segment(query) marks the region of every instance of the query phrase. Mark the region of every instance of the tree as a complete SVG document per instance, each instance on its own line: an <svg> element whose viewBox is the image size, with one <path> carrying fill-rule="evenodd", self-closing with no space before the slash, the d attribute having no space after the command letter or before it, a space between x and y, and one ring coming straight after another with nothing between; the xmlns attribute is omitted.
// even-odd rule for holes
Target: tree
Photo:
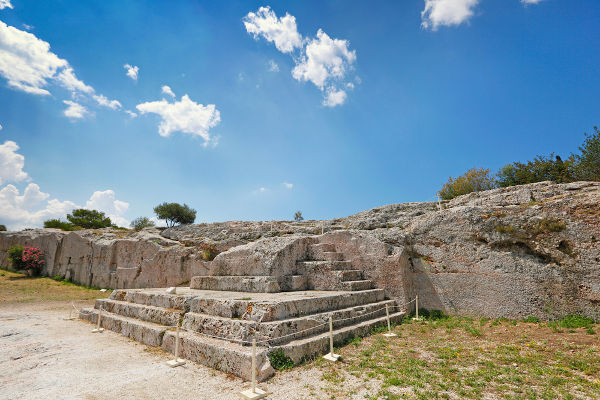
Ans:
<svg viewBox="0 0 600 400"><path fill-rule="evenodd" d="M450 177L447 183L443 185L442 189L438 193L441 198L445 200L449 200L464 194L492 189L496 187L496 185L494 177L490 175L490 170L481 168L482 169L472 168L462 175L455 179Z"/></svg>
<svg viewBox="0 0 600 400"><path fill-rule="evenodd" d="M62 221L59 219L49 219L51 220L44 221L44 228L53 228L60 229L65 231L69 231L73 230L74 226L71 223Z"/></svg>
<svg viewBox="0 0 600 400"><path fill-rule="evenodd" d="M497 186L504 187L546 181L552 181L558 183L567 183L575 180L572 171L572 167L573 161L572 157L564 162L561 157L557 155L552 154L548 157L542 156L538 156L533 160L526 163L516 162L505 166L497 173Z"/></svg>
<svg viewBox="0 0 600 400"><path fill-rule="evenodd" d="M580 154L572 156L573 160L573 167L572 165L573 174L577 180L600 181L600 131L597 126L594 126L594 134L591 135L585 134L586 139L583 145L579 148Z"/></svg>
<svg viewBox="0 0 600 400"><path fill-rule="evenodd" d="M109 217L106 217L104 213L96 210L81 209L77 209L72 212L72 214L67 214L67 218L73 226L79 226L83 228L92 229L96 229L108 227L111 227L112 223Z"/></svg>
<svg viewBox="0 0 600 400"><path fill-rule="evenodd" d="M294 215L294 220L297 221L303 221L304 219L303 215L302 217L302 213L301 211L297 211Z"/></svg>
<svg viewBox="0 0 600 400"><path fill-rule="evenodd" d="M166 221L168 227L172 227L176 224L190 224L194 222L196 217L196 211L185 204L183 206L177 203L170 203L164 202L155 207L154 211L158 218Z"/></svg>
<svg viewBox="0 0 600 400"><path fill-rule="evenodd" d="M5 225L0 224L0 231L7 231L7 229Z"/></svg>
<svg viewBox="0 0 600 400"><path fill-rule="evenodd" d="M156 224L148 218L146 217L138 217L131 222L130 227L138 231L148 227L152 227Z"/></svg>

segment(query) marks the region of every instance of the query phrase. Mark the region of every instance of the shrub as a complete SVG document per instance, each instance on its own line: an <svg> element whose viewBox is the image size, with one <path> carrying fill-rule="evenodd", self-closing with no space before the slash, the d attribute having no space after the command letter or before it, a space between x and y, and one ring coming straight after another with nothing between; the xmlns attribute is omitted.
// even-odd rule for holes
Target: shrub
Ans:
<svg viewBox="0 0 600 400"><path fill-rule="evenodd" d="M30 271L31 275L39 275L42 268L45 263L44 257L44 253L38 248L32 247L25 247L22 253L22 262L25 270Z"/></svg>
<svg viewBox="0 0 600 400"><path fill-rule="evenodd" d="M558 325L564 328L570 329L573 328L580 328L584 327L586 328L590 327L594 325L594 320L590 318L584 316L578 315L568 315L558 321Z"/></svg>
<svg viewBox="0 0 600 400"><path fill-rule="evenodd" d="M468 194L468 193L494 189L496 185L494 177L490 175L490 170L481 168L482 169L472 168L462 175L455 179L451 177L438 193L441 198L445 200L449 200L461 195Z"/></svg>
<svg viewBox="0 0 600 400"><path fill-rule="evenodd" d="M513 226L507 225L499 225L495 227L496 231L496 232L504 234L511 234L515 232L516 230Z"/></svg>
<svg viewBox="0 0 600 400"><path fill-rule="evenodd" d="M297 211L294 215L294 220L297 221L303 221L304 219L304 218L301 211Z"/></svg>
<svg viewBox="0 0 600 400"><path fill-rule="evenodd" d="M204 243L203 243L201 251L201 255L203 260L210 261L214 260L214 259L219 253L216 247L216 246L210 244Z"/></svg>
<svg viewBox="0 0 600 400"><path fill-rule="evenodd" d="M281 371L282 370L290 369L294 367L294 363L292 359L285 355L284 351L280 348L279 348L269 353L269 359L273 368Z"/></svg>
<svg viewBox="0 0 600 400"><path fill-rule="evenodd" d="M8 256L12 266L14 270L19 271L17 270L22 270L26 267L25 266L22 259L24 248L23 246L15 245L8 249Z"/></svg>
<svg viewBox="0 0 600 400"><path fill-rule="evenodd" d="M77 226L88 229L96 229L108 227L111 227L112 224L110 218L106 217L104 213L96 210L81 209L77 209L72 211L72 214L67 214L67 218L72 225Z"/></svg>
<svg viewBox="0 0 600 400"><path fill-rule="evenodd" d="M139 231L145 228L155 226L155 223L148 218L146 217L140 217L136 218L131 222L130 227L136 230L137 231Z"/></svg>
<svg viewBox="0 0 600 400"><path fill-rule="evenodd" d="M74 227L72 223L62 221L59 219L49 219L51 220L44 221L44 228L53 228L60 229L65 231L69 231L73 230Z"/></svg>
<svg viewBox="0 0 600 400"><path fill-rule="evenodd" d="M516 162L507 165L500 169L496 177L498 186L503 187L546 181L552 181L558 183L574 182L575 178L572 171L573 159L563 161L560 156L552 154L548 157L542 156L538 156L533 160L526 163Z"/></svg>
<svg viewBox="0 0 600 400"><path fill-rule="evenodd" d="M7 229L5 225L1 225L0 223L0 231L7 231Z"/></svg>
<svg viewBox="0 0 600 400"><path fill-rule="evenodd" d="M573 156L573 164L572 168L574 176L579 180L600 181L600 130L594 125L594 134L592 135L585 134L586 139L583 145L579 148L580 154Z"/></svg>
<svg viewBox="0 0 600 400"><path fill-rule="evenodd" d="M549 218L551 219L543 219L537 223L537 225L533 228L533 232L538 233L559 232L565 229L566 225L564 222L557 219Z"/></svg>
<svg viewBox="0 0 600 400"><path fill-rule="evenodd" d="M172 227L176 224L191 224L195 221L196 215L196 211L185 204L181 205L177 203L170 203L164 202L155 207L154 211L159 219L164 219L166 222L168 227Z"/></svg>

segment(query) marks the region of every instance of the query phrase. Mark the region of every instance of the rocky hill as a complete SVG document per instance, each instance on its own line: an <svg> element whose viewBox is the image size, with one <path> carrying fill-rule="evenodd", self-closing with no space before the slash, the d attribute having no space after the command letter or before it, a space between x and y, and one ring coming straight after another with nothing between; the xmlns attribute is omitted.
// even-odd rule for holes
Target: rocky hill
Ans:
<svg viewBox="0 0 600 400"><path fill-rule="evenodd" d="M261 222L239 221L181 226L164 230L150 229L140 232L104 230L87 230L69 233L46 229L3 233L0 237L0 264L7 265L6 249L15 243L40 246L47 254L46 274L64 276L81 283L106 287L140 287L178 285L189 281L190 277L207 271L210 261L216 254L244 244L275 237L319 235L341 230L386 244L390 253L405 254L407 266L397 265L398 271L408 267L411 290L420 293L426 307L477 315L518 317L532 315L547 317L577 312L600 318L600 182L580 182L565 184L543 182L533 184L474 193L439 203L406 203L383 206L343 218L326 221L265 221Z"/></svg>

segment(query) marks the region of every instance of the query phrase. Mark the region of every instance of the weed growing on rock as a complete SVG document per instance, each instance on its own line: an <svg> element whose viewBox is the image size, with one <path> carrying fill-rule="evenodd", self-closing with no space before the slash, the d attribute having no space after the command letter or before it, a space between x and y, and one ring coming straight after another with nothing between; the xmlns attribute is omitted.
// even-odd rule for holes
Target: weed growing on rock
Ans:
<svg viewBox="0 0 600 400"><path fill-rule="evenodd" d="M276 369L280 371L293 368L295 364L293 360L289 357L285 355L284 351L280 348L269 353L269 359L272 366Z"/></svg>

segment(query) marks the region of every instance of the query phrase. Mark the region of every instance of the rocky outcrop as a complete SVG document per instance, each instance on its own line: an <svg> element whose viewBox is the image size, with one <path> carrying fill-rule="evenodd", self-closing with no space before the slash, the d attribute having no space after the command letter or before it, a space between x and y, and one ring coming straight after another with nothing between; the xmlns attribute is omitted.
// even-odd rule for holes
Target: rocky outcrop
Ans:
<svg viewBox="0 0 600 400"><path fill-rule="evenodd" d="M199 273L204 271L206 262L203 258L203 254L196 247L187 247L178 242L167 239L159 235L159 230L148 230L136 233L110 230L87 230L72 232L65 232L53 229L37 229L18 232L7 232L0 234L0 265L6 268L10 265L6 251L15 244L38 247L44 251L46 261L42 274L50 276L59 276L77 283L96 287L117 288L134 288L175 286L188 282L192 271Z"/></svg>
<svg viewBox="0 0 600 400"><path fill-rule="evenodd" d="M47 230L1 233L0 238L0 264L7 265L5 249L16 243L40 246L48 255L48 275L64 275L78 282L100 286L120 287L171 286L189 280L191 276L228 275L251 275L288 276L291 260L298 261L315 241L328 242L371 281L397 299L405 299L419 293L422 306L448 312L481 316L517 318L531 316L549 318L577 312L600 320L600 182L582 182L559 184L543 182L470 194L450 201L388 205L330 221L305 221L231 222L182 226L161 231L153 230L136 233L113 231L82 231L69 233ZM211 245L221 254L210 264L203 249Z"/></svg>

